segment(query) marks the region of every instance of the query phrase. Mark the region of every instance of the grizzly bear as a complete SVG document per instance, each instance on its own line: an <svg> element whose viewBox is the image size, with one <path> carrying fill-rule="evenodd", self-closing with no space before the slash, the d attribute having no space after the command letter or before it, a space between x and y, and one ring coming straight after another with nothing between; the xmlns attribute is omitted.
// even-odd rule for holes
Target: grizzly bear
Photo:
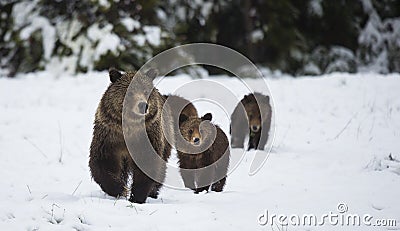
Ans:
<svg viewBox="0 0 400 231"><path fill-rule="evenodd" d="M144 203L148 196L156 199L165 177L166 171L166 164L171 152L171 146L166 140L161 130L164 126L161 117L161 112L165 99L154 86L152 82L158 73L154 69L150 69L146 74L131 72L121 73L115 69L110 69L109 74L111 82L99 104L95 117L93 137L90 149L90 156L89 165L92 177L100 186L103 191L113 197L128 196L128 179L130 175L133 181L131 187L129 201L139 203ZM150 178L137 164L134 160L139 159L147 161L150 171L157 179ZM152 151L156 153L159 160L150 157ZM151 147L145 146L147 140ZM129 100L124 104L125 96ZM134 80L136 84L129 84ZM125 115L127 119L122 120ZM127 139L125 143L124 134Z"/></svg>
<svg viewBox="0 0 400 231"><path fill-rule="evenodd" d="M231 116L231 127L230 131L231 137L231 144L232 148L244 148L244 141L247 135L249 137L248 146L248 150L253 149L263 150L267 142L269 134L271 123L271 119L272 111L269 100L269 96L266 96L260 93L255 93L246 95L237 105L234 110Z"/></svg>
<svg viewBox="0 0 400 231"><path fill-rule="evenodd" d="M185 187L192 189L196 194L204 190L208 191L210 187L212 191L220 192L223 190L226 180L227 171L229 166L229 159L230 155L229 142L225 134L219 126L211 124L212 117L212 113L208 113L201 118L195 117L188 117L182 113L180 116L180 128L183 138L188 142L188 146L180 150L177 150L181 175L183 179Z"/></svg>

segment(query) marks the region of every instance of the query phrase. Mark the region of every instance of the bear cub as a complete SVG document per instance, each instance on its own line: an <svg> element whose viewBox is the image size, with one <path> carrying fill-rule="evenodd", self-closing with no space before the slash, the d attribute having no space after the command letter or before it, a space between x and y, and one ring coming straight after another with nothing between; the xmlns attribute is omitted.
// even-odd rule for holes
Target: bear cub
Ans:
<svg viewBox="0 0 400 231"><path fill-rule="evenodd" d="M229 142L225 134L220 127L211 123L212 117L212 113L206 113L202 118L194 117L188 117L181 113L179 120L181 134L188 145L180 150L177 150L181 175L183 179L185 187L192 189L196 193L206 190L208 191L211 187L211 191L221 192L225 185L227 172L229 165L229 159L230 155ZM200 152L195 150L204 150Z"/></svg>
<svg viewBox="0 0 400 231"><path fill-rule="evenodd" d="M272 110L270 103L270 98L260 93L255 93L246 95L237 105L234 110L231 116L231 144L232 148L244 148L244 141L247 135L249 137L248 146L248 150L253 149L263 150L267 142L270 128L271 124Z"/></svg>
<svg viewBox="0 0 400 231"><path fill-rule="evenodd" d="M123 74L114 69L110 69L109 74L111 82L100 102L96 112L94 126L93 137L90 149L89 165L92 177L96 183L98 183L103 191L113 197L128 196L128 179L131 175L133 182L131 186L129 199L131 202L144 203L148 197L157 198L159 190L165 178L166 170L166 164L171 152L171 147L163 135L162 128L164 125L161 116L161 112L165 99L154 86L152 82L158 73L153 68L144 74L134 72L127 72ZM158 176L156 180L149 177L136 165L132 158L131 154L144 159L151 155L148 147L144 148L143 139L147 139L156 153L163 161L150 161L152 175ZM127 112L129 123L122 127L122 120L123 110ZM124 106L124 101L125 97L129 97L131 102ZM134 153L129 153L127 145L133 145L130 149ZM130 86L131 80L136 80L134 86ZM125 143L124 134L128 137L129 142Z"/></svg>

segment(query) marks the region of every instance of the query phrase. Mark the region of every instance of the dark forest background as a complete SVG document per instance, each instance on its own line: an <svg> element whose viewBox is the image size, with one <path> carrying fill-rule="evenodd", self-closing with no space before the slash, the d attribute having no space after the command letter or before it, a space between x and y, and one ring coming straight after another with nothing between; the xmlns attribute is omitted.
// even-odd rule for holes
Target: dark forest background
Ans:
<svg viewBox="0 0 400 231"><path fill-rule="evenodd" d="M0 62L2 71L8 76L45 69L60 68L64 71L75 73L108 69L111 65L125 70L137 68L154 55L166 49L182 44L197 42L210 42L227 46L244 54L258 65L294 75L318 75L337 71L346 72L371 71L383 73L400 72L400 2L396 0L247 0L139 0L135 1L119 0L49 0L23 1L1 0L0 41ZM212 74L216 70L208 69Z"/></svg>

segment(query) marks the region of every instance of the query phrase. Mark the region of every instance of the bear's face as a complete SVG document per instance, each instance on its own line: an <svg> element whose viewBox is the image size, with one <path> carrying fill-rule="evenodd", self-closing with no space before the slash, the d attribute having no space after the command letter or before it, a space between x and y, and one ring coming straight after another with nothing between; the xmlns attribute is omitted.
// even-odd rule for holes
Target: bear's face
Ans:
<svg viewBox="0 0 400 231"><path fill-rule="evenodd" d="M262 95L258 93L254 93L256 94L251 94L244 97L243 102L244 106L249 122L249 128L252 132L256 133L259 132L262 126L263 122L263 120L266 120L269 115L270 111L269 101L269 97L267 96Z"/></svg>
<svg viewBox="0 0 400 231"><path fill-rule="evenodd" d="M249 128L251 131L256 133L257 132L260 130L262 124L261 120L261 116L259 108L257 104L255 103L251 103L245 107L249 122Z"/></svg>
<svg viewBox="0 0 400 231"><path fill-rule="evenodd" d="M212 114L210 113L205 114L202 118L192 117L188 117L182 113L179 118L180 125L181 123L180 130L182 135L184 139L194 146L198 146L202 145L205 141L206 138L209 137L210 130L211 132L210 126L212 126L210 122L212 118Z"/></svg>
<svg viewBox="0 0 400 231"><path fill-rule="evenodd" d="M111 82L112 82L109 88L111 100L115 109L121 112L124 108L124 115L128 116L130 121L134 122L137 121L141 121L145 119L152 118L158 114L159 103L158 97L155 97L158 93L152 82L157 74L153 69L152 69L145 74L134 72L127 72L123 74L113 68L109 72Z"/></svg>

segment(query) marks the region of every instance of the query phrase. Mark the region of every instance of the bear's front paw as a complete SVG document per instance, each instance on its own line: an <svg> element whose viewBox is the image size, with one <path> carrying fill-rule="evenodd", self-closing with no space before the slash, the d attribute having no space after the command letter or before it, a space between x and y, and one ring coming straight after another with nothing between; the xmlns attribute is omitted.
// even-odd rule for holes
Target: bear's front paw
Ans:
<svg viewBox="0 0 400 231"><path fill-rule="evenodd" d="M158 191L154 191L156 192L153 191L151 193L150 191L149 197L154 198L152 199L157 199L158 197L158 193L159 195Z"/></svg>

